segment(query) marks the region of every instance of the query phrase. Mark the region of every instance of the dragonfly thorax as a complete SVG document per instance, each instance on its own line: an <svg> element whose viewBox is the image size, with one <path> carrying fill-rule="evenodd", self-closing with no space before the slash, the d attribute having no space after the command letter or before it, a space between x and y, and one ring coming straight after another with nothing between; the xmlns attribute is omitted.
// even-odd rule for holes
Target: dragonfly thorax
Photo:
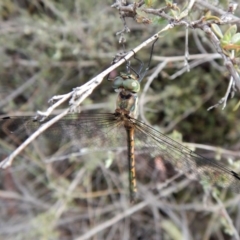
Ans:
<svg viewBox="0 0 240 240"><path fill-rule="evenodd" d="M130 115L130 112L123 109L121 109L117 108L115 111L115 116L118 121L122 124L125 126L123 127L130 129L128 128L133 128L133 126L134 124Z"/></svg>
<svg viewBox="0 0 240 240"><path fill-rule="evenodd" d="M132 93L131 91L128 91L124 89L122 89L119 92L116 104L116 108L119 109L126 111L130 117L137 118L138 112L137 113L138 103L138 97L136 93Z"/></svg>
<svg viewBox="0 0 240 240"><path fill-rule="evenodd" d="M116 77L113 82L113 88L119 93L118 96L116 106L117 110L118 109L124 110L128 112L130 117L136 118L137 117L137 113L138 97L136 93L140 91L140 84L137 77L132 74L122 73L120 73L120 76Z"/></svg>

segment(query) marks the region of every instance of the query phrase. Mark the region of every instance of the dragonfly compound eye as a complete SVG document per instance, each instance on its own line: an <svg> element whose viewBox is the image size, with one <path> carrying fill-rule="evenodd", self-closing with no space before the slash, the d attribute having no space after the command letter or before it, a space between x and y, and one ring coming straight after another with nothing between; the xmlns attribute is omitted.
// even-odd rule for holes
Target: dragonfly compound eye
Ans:
<svg viewBox="0 0 240 240"><path fill-rule="evenodd" d="M115 78L113 82L112 87L115 89L123 88L123 82L125 80L121 77L119 76Z"/></svg>
<svg viewBox="0 0 240 240"><path fill-rule="evenodd" d="M115 89L123 88L128 91L134 92L135 93L140 91L140 85L138 81L134 79L131 78L127 79L123 79L123 78L119 76L115 78L113 82L112 87Z"/></svg>
<svg viewBox="0 0 240 240"><path fill-rule="evenodd" d="M124 89L135 93L140 91L140 85L138 81L133 79L127 79L123 81L123 87Z"/></svg>

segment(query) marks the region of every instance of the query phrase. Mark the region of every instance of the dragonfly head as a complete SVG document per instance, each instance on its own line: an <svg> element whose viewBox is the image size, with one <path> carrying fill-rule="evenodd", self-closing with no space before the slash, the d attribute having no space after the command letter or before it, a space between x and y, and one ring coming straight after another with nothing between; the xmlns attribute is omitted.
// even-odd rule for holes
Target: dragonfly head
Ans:
<svg viewBox="0 0 240 240"><path fill-rule="evenodd" d="M132 74L120 73L120 76L118 76L114 79L112 87L116 90L121 88L131 92L136 93L140 91L140 83L138 82L138 78Z"/></svg>

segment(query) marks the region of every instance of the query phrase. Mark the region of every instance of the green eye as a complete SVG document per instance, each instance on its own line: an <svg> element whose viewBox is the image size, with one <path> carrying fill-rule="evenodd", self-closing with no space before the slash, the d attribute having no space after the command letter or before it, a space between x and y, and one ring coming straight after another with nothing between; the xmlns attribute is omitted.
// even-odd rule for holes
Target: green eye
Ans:
<svg viewBox="0 0 240 240"><path fill-rule="evenodd" d="M119 76L115 78L113 82L112 87L115 89L123 88L128 91L134 92L135 93L140 91L140 85L138 81L130 78L131 79L123 79L123 78Z"/></svg>
<svg viewBox="0 0 240 240"><path fill-rule="evenodd" d="M113 82L112 87L115 89L121 88L122 87L123 89L123 81L124 81L122 77L119 76L115 78Z"/></svg>
<svg viewBox="0 0 240 240"><path fill-rule="evenodd" d="M140 85L138 81L136 80L131 79L127 79L123 81L123 85L124 89L132 92L136 92L135 93L140 91Z"/></svg>

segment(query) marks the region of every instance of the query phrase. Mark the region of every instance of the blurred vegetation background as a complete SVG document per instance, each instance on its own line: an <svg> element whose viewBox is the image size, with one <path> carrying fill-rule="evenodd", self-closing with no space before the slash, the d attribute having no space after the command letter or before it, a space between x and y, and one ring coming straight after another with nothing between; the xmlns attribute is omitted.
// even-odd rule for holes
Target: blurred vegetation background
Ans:
<svg viewBox="0 0 240 240"><path fill-rule="evenodd" d="M70 92L74 88L81 85L108 67L117 52L123 50L116 33L124 27L117 10L111 7L112 1L74 0L70 1L60 0L1 0L0 5L0 111L1 115L34 115L37 110L46 111L50 97ZM184 60L170 62L156 77L145 95L143 108L144 116L150 124L168 134L175 130L179 132L185 142L200 143L238 151L240 146L239 137L240 132L239 111L232 111L238 100L239 94L229 101L224 111L219 107L207 112L208 107L216 104L224 95L228 86L229 76L220 58L213 62L207 61L171 80L172 75L183 68ZM88 205L82 200L67 200L54 189L54 181L38 188L38 182L44 179L47 166L37 163L29 164L18 161L11 170L1 171L1 187L6 190L6 196L3 189L0 198L1 217L0 234L3 239L75 239L98 224L120 213L121 209L113 202L105 208L107 214L92 215ZM191 213L172 209L167 213L160 209L157 218L149 208L133 214L133 224L130 217L119 222L115 230L113 225L111 230L107 230L91 239L102 239L105 235L109 239L179 239L185 235L179 226L175 225L173 219L184 220L192 235L189 239L231 239L231 230L223 215L220 222L213 224L219 213L203 216L198 211ZM172 29L157 41L154 48L153 58L148 75L152 74L159 63L157 57L184 56L185 42L185 29L180 27ZM113 112L116 96L107 78L82 104L84 109L102 112ZM132 49L161 29L168 23L164 20L153 21L149 24L140 24L132 19L127 19L127 24L131 31L126 37L126 50ZM189 29L189 54L198 54L203 53L201 46L209 53L216 53L206 36L199 30ZM198 194L194 198L185 189L181 194L167 197L172 204L188 202L195 202L200 205L205 196ZM78 169L62 164L60 173L65 184L70 184ZM54 204L61 200L67 202L63 217L56 217ZM150 45L137 53L138 58L147 64L150 52ZM191 17L198 18L209 9L199 5L194 8ZM208 1L213 5L226 10L228 1ZM45 193L50 198L36 207L33 203ZM216 151L207 151L204 155L215 158L220 153ZM26 190L16 185L19 174L21 174L21 187L26 183ZM124 65L111 74L116 77L119 72L126 70ZM199 219L199 225L188 226L193 218ZM123 238L119 229L128 229L130 233ZM166 3L157 0L154 5L161 9ZM136 70L140 64L132 58L131 63ZM161 231L153 235L157 220ZM235 221L239 220L239 210L233 214ZM203 230L200 225L213 226L211 230L207 227ZM66 174L64 169L65 165L70 173ZM26 200L17 199L22 194ZM18 207L17 201L21 201L21 208ZM240 16L239 8L235 15ZM147 76L143 82L143 87L147 80ZM155 227L151 230L151 221ZM185 3L178 0L180 5ZM77 218L81 212L81 219ZM231 157L236 161L240 159Z"/></svg>

